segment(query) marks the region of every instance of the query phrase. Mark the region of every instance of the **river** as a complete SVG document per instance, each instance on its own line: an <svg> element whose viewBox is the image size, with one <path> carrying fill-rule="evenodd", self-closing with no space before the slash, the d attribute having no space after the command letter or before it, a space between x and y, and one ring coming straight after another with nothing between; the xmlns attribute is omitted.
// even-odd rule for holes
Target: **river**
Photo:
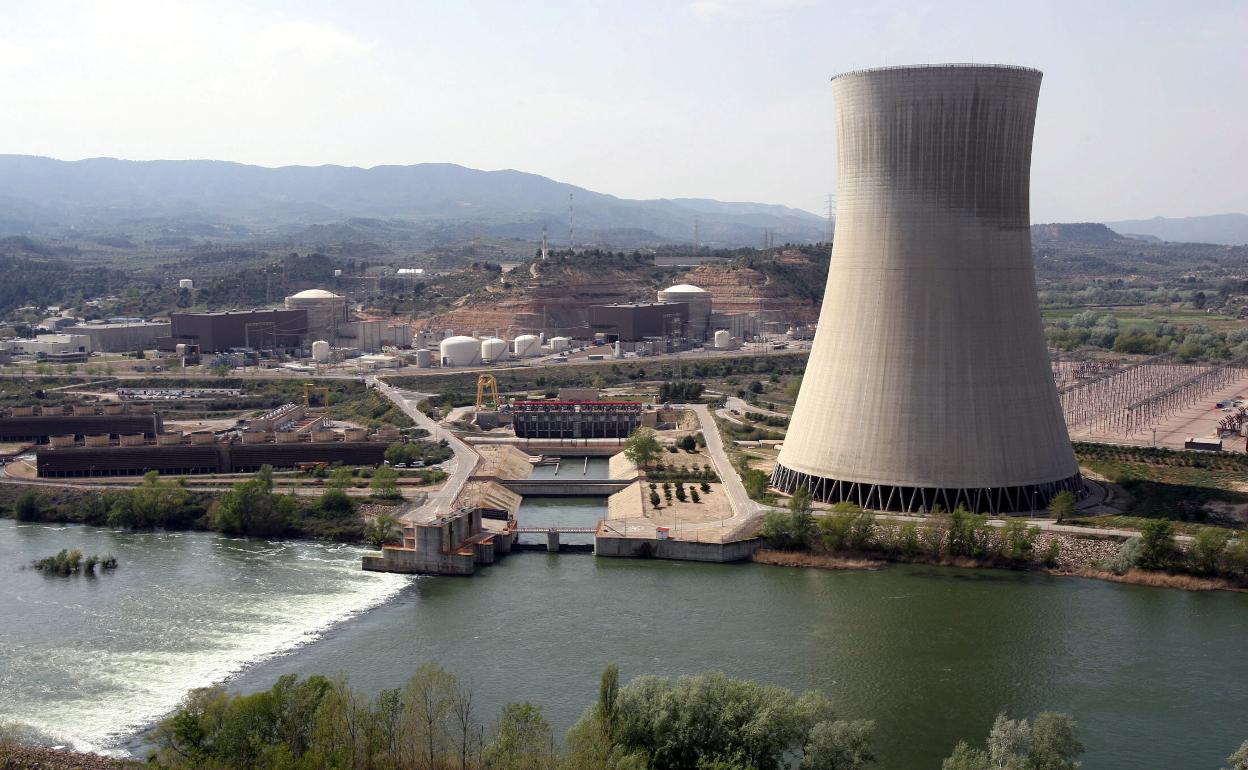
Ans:
<svg viewBox="0 0 1248 770"><path fill-rule="evenodd" d="M711 669L828 694L844 716L876 719L882 768L937 768L958 737L981 739L999 709L1020 715L1051 709L1071 712L1081 723L1089 768L1215 768L1248 734L1247 595L1198 594L1023 573L896 566L874 572L833 572L769 567L596 559L584 554L517 553L471 578L414 578L358 572L358 549L339 546L243 541L205 533L135 534L80 527L0 524L0 617L0 721L28 724L50 739L90 748L125 746L127 732L174 706L187 689L226 677L237 692L267 688L281 674L345 673L362 690L396 687L421 663L434 660L471 684L488 720L505 701L528 699L540 704L558 729L566 728L596 696L598 672L609 662L620 664L623 679L646 673L677 675ZM64 547L117 554L122 567L102 578L50 578L19 566Z"/></svg>

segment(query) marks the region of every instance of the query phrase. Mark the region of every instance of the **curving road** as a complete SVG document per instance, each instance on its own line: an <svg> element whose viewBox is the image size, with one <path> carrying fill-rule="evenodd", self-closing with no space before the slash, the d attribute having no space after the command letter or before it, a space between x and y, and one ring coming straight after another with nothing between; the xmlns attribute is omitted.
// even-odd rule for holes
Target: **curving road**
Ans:
<svg viewBox="0 0 1248 770"><path fill-rule="evenodd" d="M425 501L406 510L400 518L413 521L427 520L438 514L450 511L460 492L475 470L481 456L465 443L419 409L418 405L431 396L427 394L397 389L374 376L365 377L365 382L392 401L420 427L428 431L432 440L446 440L454 454L453 467L447 480L439 490L429 493Z"/></svg>

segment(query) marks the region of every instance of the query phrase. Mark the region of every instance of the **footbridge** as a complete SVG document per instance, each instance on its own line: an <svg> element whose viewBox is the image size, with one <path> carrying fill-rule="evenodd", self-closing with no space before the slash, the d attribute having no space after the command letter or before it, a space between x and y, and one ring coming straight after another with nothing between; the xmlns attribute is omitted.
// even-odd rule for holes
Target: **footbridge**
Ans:
<svg viewBox="0 0 1248 770"><path fill-rule="evenodd" d="M558 496L607 497L626 488L635 480L567 478L569 479L549 478L550 479L500 479L499 483L506 488L524 496Z"/></svg>

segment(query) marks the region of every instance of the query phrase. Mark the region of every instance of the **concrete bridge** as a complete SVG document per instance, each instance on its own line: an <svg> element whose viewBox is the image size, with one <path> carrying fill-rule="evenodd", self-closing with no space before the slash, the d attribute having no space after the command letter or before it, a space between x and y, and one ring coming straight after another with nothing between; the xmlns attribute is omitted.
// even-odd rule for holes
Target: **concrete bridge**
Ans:
<svg viewBox="0 0 1248 770"><path fill-rule="evenodd" d="M548 479L500 479L499 483L506 488L524 496L609 496L624 489L634 482L634 480L569 478L565 480L556 478Z"/></svg>

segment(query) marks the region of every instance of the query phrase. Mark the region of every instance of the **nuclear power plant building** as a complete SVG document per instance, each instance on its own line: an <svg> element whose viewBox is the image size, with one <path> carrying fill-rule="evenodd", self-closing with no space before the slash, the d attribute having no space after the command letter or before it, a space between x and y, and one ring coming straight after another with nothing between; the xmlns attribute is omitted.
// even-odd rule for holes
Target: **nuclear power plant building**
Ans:
<svg viewBox="0 0 1248 770"><path fill-rule="evenodd" d="M1017 512L1042 509L1059 490L1081 491L1082 484L1052 378L1036 294L1029 230L1030 159L1041 72L1013 66L939 65L848 72L833 79L838 141L838 184L835 241L819 324L790 426L771 483L786 493L804 485L818 501L852 501L869 508L912 511L965 507L979 512Z"/></svg>

